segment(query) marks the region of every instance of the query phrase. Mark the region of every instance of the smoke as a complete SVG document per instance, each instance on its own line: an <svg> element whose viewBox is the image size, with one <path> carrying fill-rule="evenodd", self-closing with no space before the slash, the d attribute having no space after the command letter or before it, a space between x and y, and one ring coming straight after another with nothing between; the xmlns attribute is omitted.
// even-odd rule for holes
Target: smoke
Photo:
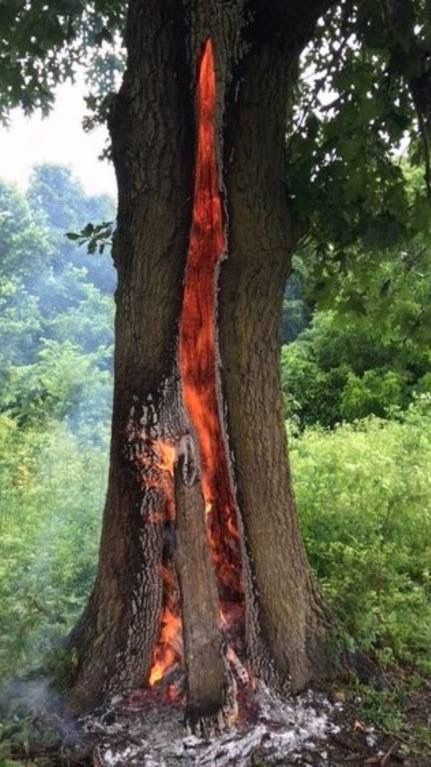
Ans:
<svg viewBox="0 0 431 767"><path fill-rule="evenodd" d="M68 714L64 699L46 676L35 677L31 679L9 682L0 689L0 753L12 757L22 758L41 751L58 750L60 746L64 750L75 750L83 745L83 736L74 720Z"/></svg>
<svg viewBox="0 0 431 767"><path fill-rule="evenodd" d="M47 713L53 713L57 714L64 709L64 703L60 693L53 688L52 684L48 678L42 676L26 680L24 679L6 682L0 690L0 712L5 719L11 719L18 714L29 716L36 718Z"/></svg>

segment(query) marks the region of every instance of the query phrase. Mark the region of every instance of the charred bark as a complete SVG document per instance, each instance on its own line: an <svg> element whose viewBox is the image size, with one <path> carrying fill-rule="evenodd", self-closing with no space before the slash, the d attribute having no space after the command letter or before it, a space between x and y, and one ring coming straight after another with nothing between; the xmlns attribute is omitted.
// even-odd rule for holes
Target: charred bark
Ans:
<svg viewBox="0 0 431 767"><path fill-rule="evenodd" d="M326 670L324 642L328 624L308 566L299 532L288 469L279 377L279 334L283 289L294 239L283 175L285 123L299 49L306 42L322 2L311 2L305 18L303 4L208 0L130 1L127 70L110 122L119 193L118 226L114 252L118 273L114 399L110 474L96 582L89 603L69 642L79 660L70 700L77 711L90 708L112 693L125 692L146 683L163 610L163 566L166 555L165 522L173 517L159 486L167 481L156 445L175 446L189 430L178 379L177 345L186 259L192 214L194 136L193 103L196 61L206 37L211 36L215 47L217 80L217 158L224 197L228 256L221 268L218 329L221 360L219 403L223 434L229 483L241 538L242 571L245 593L247 656L254 673L284 689L299 689ZM177 514L175 559L181 591L186 667L189 687L188 716L192 723L209 720L225 708L229 683L218 626L217 591L207 549L202 494L199 482L183 481L177 467L175 485ZM212 657L210 675L202 656Z"/></svg>
<svg viewBox="0 0 431 767"><path fill-rule="evenodd" d="M176 523L176 552L175 557L181 597L184 645L184 659L187 684L187 703L186 720L193 731L204 736L215 730L222 730L234 713L234 697L226 661L223 654L223 643L218 624L218 600L217 587L206 539L205 510L197 462L192 441L189 437L183 443L175 475Z"/></svg>
<svg viewBox="0 0 431 767"><path fill-rule="evenodd" d="M175 25L171 4L151 0L146 3L130 2L128 33L129 62L123 84L114 106L110 121L114 162L117 175L119 199L114 258L118 274L116 300L114 392L110 468L96 582L86 610L71 635L69 645L78 659L76 681L72 691L72 706L80 710L90 708L110 693L129 690L145 683L160 623L163 587L160 571L163 551L163 524L146 524L144 509L149 491L139 485L135 469L127 454L127 427L132 409L150 405L149 431L158 419L166 397L166 382L173 380L182 284L190 224L193 156L191 139L193 135L192 104L189 82L184 82L185 59L184 40Z"/></svg>

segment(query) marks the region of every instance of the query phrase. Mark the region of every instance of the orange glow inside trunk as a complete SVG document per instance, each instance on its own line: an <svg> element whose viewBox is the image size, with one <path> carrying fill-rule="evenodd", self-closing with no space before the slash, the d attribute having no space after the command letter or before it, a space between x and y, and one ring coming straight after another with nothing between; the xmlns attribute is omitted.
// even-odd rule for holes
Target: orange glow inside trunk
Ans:
<svg viewBox="0 0 431 767"><path fill-rule="evenodd" d="M195 186L191 234L187 260L183 304L180 327L179 362L184 402L198 440L201 460L202 488L207 510L208 538L221 591L235 600L242 594L238 527L232 494L219 407L217 375L217 343L216 326L218 266L225 247L223 220L215 146L215 121L216 87L213 47L209 38L204 46L199 68L197 88L197 146L195 170Z"/></svg>
<svg viewBox="0 0 431 767"><path fill-rule="evenodd" d="M241 575L240 538L232 492L218 396L217 335L216 329L218 268L225 248L224 227L217 166L215 131L216 84L213 45L209 38L204 45L199 63L196 99L197 121L197 137L192 225L188 252L179 338L179 365L183 398L187 413L195 432L200 451L202 489L206 507L207 537L218 584L220 604L220 627L240 649L244 598ZM181 630L181 619L173 607L171 598L172 584L169 572L163 574L165 595L160 638L154 652L149 684L154 685L178 659L178 634ZM167 450L163 456L169 465L170 455Z"/></svg>

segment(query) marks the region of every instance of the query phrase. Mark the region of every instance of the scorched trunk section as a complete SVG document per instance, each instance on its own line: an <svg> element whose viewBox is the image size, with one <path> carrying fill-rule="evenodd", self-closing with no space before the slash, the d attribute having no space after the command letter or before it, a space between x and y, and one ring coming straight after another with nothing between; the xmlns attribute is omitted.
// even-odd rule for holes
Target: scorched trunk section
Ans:
<svg viewBox="0 0 431 767"><path fill-rule="evenodd" d="M176 524L177 531L176 564L179 581L183 622L184 650L184 662L187 681L187 701L186 720L194 731L204 735L221 730L235 717L235 700L233 682L223 652L222 636L219 627L219 616L217 606L217 585L206 542L205 505L193 452L189 448L190 442L185 441L175 474Z"/></svg>
<svg viewBox="0 0 431 767"><path fill-rule="evenodd" d="M114 252L118 274L114 398L110 473L96 582L87 608L68 641L76 659L71 701L76 710L89 709L108 696L146 685L155 689L181 667L186 676L188 721L201 732L230 722L235 714L235 681L245 685L253 675L284 690L299 689L326 671L325 641L329 624L308 566L298 529L287 464L279 375L279 334L283 289L295 237L282 173L286 114L295 83L297 59L324 2L311 2L305 15L302 3L252 0L169 2L130 0L127 38L128 66L109 121L119 190L118 224ZM169 685L168 696L179 697L179 686Z"/></svg>

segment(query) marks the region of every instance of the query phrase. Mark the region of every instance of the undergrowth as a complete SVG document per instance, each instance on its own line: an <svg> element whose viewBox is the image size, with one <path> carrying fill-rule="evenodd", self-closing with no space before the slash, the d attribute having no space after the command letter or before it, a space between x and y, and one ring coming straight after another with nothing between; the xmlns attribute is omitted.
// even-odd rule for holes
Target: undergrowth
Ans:
<svg viewBox="0 0 431 767"><path fill-rule="evenodd" d="M405 413L388 421L373 417L329 431L314 427L289 439L296 497L307 551L327 599L341 623L348 648L371 651L385 668L408 664L424 674L431 673L431 447L431 400L424 396ZM12 418L0 416L0 677L22 673L69 627L85 603L95 572L100 521L106 480L107 428L94 440L91 434L73 434L62 424L53 422L43 431L19 429Z"/></svg>
<svg viewBox="0 0 431 767"><path fill-rule="evenodd" d="M373 417L351 424L344 424L332 431L312 427L290 441L295 489L305 543L311 563L317 574L326 597L344 629L346 641L350 648L373 652L382 666L387 668L408 663L427 675L431 670L431 399L427 396L420 399L405 413L388 421Z"/></svg>
<svg viewBox="0 0 431 767"><path fill-rule="evenodd" d="M0 680L17 676L37 666L49 648L68 631L84 604L92 583L95 571L100 520L105 488L107 445L106 429L97 435L97 443L88 435L73 435L63 424L53 421L42 431L32 428L25 430L19 428L14 420L0 415Z"/></svg>

